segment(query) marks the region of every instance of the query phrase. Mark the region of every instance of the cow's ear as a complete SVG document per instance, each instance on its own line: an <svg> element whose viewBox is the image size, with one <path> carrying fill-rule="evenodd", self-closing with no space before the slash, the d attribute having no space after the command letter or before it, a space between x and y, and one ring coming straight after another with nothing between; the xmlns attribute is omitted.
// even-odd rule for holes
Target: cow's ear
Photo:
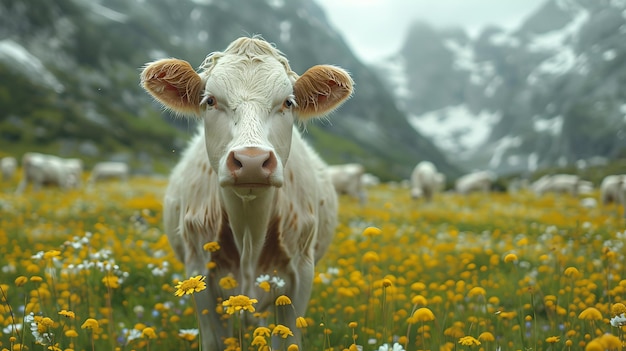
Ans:
<svg viewBox="0 0 626 351"><path fill-rule="evenodd" d="M331 112L339 106L352 95L353 89L353 81L349 74L344 70L338 67L326 65L319 65L310 68L301 76L296 81L294 85L294 92L297 105L298 116L302 119L306 119L315 116L319 116L327 114Z"/></svg>
<svg viewBox="0 0 626 351"><path fill-rule="evenodd" d="M188 115L198 115L200 105L202 89L202 82L200 77L191 66L188 62L177 59L163 59L147 64L141 75L141 86L147 91L167 108L177 113Z"/></svg>

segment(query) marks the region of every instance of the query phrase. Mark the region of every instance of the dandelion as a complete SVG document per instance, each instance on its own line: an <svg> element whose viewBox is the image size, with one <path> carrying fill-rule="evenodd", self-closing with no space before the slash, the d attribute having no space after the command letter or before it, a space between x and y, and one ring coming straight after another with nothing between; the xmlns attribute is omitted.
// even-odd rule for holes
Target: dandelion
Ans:
<svg viewBox="0 0 626 351"><path fill-rule="evenodd" d="M431 321L435 319L434 313L428 308L424 307L417 309L413 314L412 316L416 322L424 322Z"/></svg>
<svg viewBox="0 0 626 351"><path fill-rule="evenodd" d="M14 283L17 287L21 287L22 286L28 282L28 278L24 276L20 276L16 278Z"/></svg>
<svg viewBox="0 0 626 351"><path fill-rule="evenodd" d="M486 342L490 342L495 341L495 338L493 334L487 331L482 333L478 336L478 340Z"/></svg>
<svg viewBox="0 0 626 351"><path fill-rule="evenodd" d="M290 344L287 349L287 351L299 351L299 349L298 345L294 344Z"/></svg>
<svg viewBox="0 0 626 351"><path fill-rule="evenodd" d="M30 281L35 283L39 283L43 281L43 278L39 276L32 276L30 279Z"/></svg>
<svg viewBox="0 0 626 351"><path fill-rule="evenodd" d="M199 333L199 329L180 329L178 335L181 339L188 341L192 341L196 339Z"/></svg>
<svg viewBox="0 0 626 351"><path fill-rule="evenodd" d="M75 317L75 313L71 311L68 311L64 309L60 311L59 310L58 314L65 317L70 319L74 319Z"/></svg>
<svg viewBox="0 0 626 351"><path fill-rule="evenodd" d="M626 305L625 305L622 303L616 303L611 306L611 314L615 316L621 315L626 313Z"/></svg>
<svg viewBox="0 0 626 351"><path fill-rule="evenodd" d="M362 235L367 237L368 236L376 236L381 234L382 232L382 230L376 227L368 227L363 230Z"/></svg>
<svg viewBox="0 0 626 351"><path fill-rule="evenodd" d="M78 333L73 329L69 329L64 332L65 336L69 338L73 338L78 337Z"/></svg>
<svg viewBox="0 0 626 351"><path fill-rule="evenodd" d="M572 266L565 268L564 275L567 277L572 278L576 278L580 276L580 272L579 271L576 267L570 267Z"/></svg>
<svg viewBox="0 0 626 351"><path fill-rule="evenodd" d="M94 330L98 328L99 326L99 324L97 320L92 318L88 318L81 326L81 329L90 329Z"/></svg>
<svg viewBox="0 0 626 351"><path fill-rule="evenodd" d="M278 306L291 305L292 303L291 299L285 295L280 295L275 301L275 305Z"/></svg>
<svg viewBox="0 0 626 351"><path fill-rule="evenodd" d="M379 261L379 257L377 253L373 251L369 251L365 253L362 258L363 263L367 264L370 263L378 263Z"/></svg>
<svg viewBox="0 0 626 351"><path fill-rule="evenodd" d="M480 287L474 287L467 294L470 298L478 296L485 296L486 294L486 292L484 288Z"/></svg>
<svg viewBox="0 0 626 351"><path fill-rule="evenodd" d="M141 336L148 339L153 339L157 338L156 332L155 332L154 328L150 327L147 327L142 330Z"/></svg>
<svg viewBox="0 0 626 351"><path fill-rule="evenodd" d="M236 296L231 296L227 301L223 301L222 305L227 308L226 313L231 314L231 315L238 311L244 311L246 310L250 312L254 312L255 310L253 304L258 303L257 299L251 299L244 295L240 295Z"/></svg>
<svg viewBox="0 0 626 351"><path fill-rule="evenodd" d="M224 277L220 279L219 284L223 289L228 290L236 288L238 285L238 283L236 279L229 275Z"/></svg>
<svg viewBox="0 0 626 351"><path fill-rule="evenodd" d="M219 250L220 248L220 246L218 242L212 241L214 242L209 242L203 245L203 249L206 251L211 252L215 252Z"/></svg>
<svg viewBox="0 0 626 351"><path fill-rule="evenodd" d="M597 309L593 307L588 307L580 313L578 317L579 319L590 320L602 320L602 316L601 312Z"/></svg>
<svg viewBox="0 0 626 351"><path fill-rule="evenodd" d="M202 290L206 289L206 284L204 281L206 277L201 275L197 275L181 282L176 285L176 289L175 296L182 296L186 294L191 294L202 291Z"/></svg>
<svg viewBox="0 0 626 351"><path fill-rule="evenodd" d="M506 263L517 262L518 260L518 258L516 254L510 253L511 254L507 254L504 258L504 262Z"/></svg>
<svg viewBox="0 0 626 351"><path fill-rule="evenodd" d="M289 336L294 336L293 332L287 327L283 325L279 324L275 326L272 332L272 335L277 335L285 339Z"/></svg>
<svg viewBox="0 0 626 351"><path fill-rule="evenodd" d="M107 288L115 289L120 287L119 280L119 279L117 276L113 275L106 275L102 280L102 281Z"/></svg>
<svg viewBox="0 0 626 351"><path fill-rule="evenodd" d="M271 288L271 286L269 282L268 281L264 281L258 284L258 286L263 290L266 292L269 292Z"/></svg>
<svg viewBox="0 0 626 351"><path fill-rule="evenodd" d="M297 317L296 320L296 327L300 329L303 329L308 327L308 324L305 318L303 317Z"/></svg>
<svg viewBox="0 0 626 351"><path fill-rule="evenodd" d="M265 327L258 327L254 330L253 335L254 336L260 336L269 337L271 334L271 332L269 328ZM301 318L303 317L298 317Z"/></svg>
<svg viewBox="0 0 626 351"><path fill-rule="evenodd" d="M556 336L551 336L545 339L546 342L552 344L556 343L560 341L560 337Z"/></svg>
<svg viewBox="0 0 626 351"><path fill-rule="evenodd" d="M261 347L267 345L267 341L265 336L261 335L256 335L258 336L255 336L251 344L252 346L256 346Z"/></svg>
<svg viewBox="0 0 626 351"><path fill-rule="evenodd" d="M481 345L481 342L475 338L471 336L466 336L460 338L458 343L464 346L476 346Z"/></svg>

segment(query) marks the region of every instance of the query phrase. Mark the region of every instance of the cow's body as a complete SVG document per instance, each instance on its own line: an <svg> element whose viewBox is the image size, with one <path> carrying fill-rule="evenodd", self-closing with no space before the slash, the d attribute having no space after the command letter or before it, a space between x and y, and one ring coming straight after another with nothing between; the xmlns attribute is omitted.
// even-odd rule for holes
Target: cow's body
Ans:
<svg viewBox="0 0 626 351"><path fill-rule="evenodd" d="M347 195L355 199L358 199L361 204L365 203L367 196L362 181L362 177L365 171L364 167L360 164L356 163L347 163L349 164L332 165L328 166L328 171L332 180L335 190L340 195Z"/></svg>
<svg viewBox="0 0 626 351"><path fill-rule="evenodd" d="M626 174L621 174L617 175L609 175L603 178L600 187L600 201L603 205L607 205L611 203L624 204L624 191L626 188Z"/></svg>
<svg viewBox="0 0 626 351"><path fill-rule="evenodd" d="M32 184L34 190L39 190L43 185L57 186L63 189L75 188L80 183L76 176L76 169L73 161L67 162L68 160L57 156L30 152L23 155L22 160L22 165L23 175L17 189L17 193L23 192L28 184Z"/></svg>
<svg viewBox="0 0 626 351"><path fill-rule="evenodd" d="M17 169L17 161L14 157L10 156L5 156L7 157L3 157L0 161L0 168L2 175L2 179L5 181L12 179Z"/></svg>
<svg viewBox="0 0 626 351"><path fill-rule="evenodd" d="M420 161L415 167L412 172L410 180L411 196L414 199L423 198L427 201L431 201L435 193L440 190L441 176L444 176L438 172L434 164L428 161Z"/></svg>
<svg viewBox="0 0 626 351"><path fill-rule="evenodd" d="M325 114L337 107L352 94L352 80L346 72L334 66L315 66L300 76L293 72L283 55L265 41L255 38L239 38L224 51L208 55L198 74L184 61L173 59L161 60L148 65L142 73L142 83L145 89L164 105L178 113L200 117L204 123L196 137L192 140L171 175L164 201L164 226L170 243L179 259L183 261L188 275L207 274L207 290L195 294L202 335L202 350L224 350L223 338L233 336L221 315L221 302L234 295L242 294L259 301L256 307L258 311L275 311L273 299L281 293L291 298L293 305L279 311L278 322L290 327L295 335L287 343L300 343L299 332L295 325L295 318L304 314L310 297L315 263L325 252L332 239L337 221L337 197L324 163L304 141L294 126L295 121ZM268 293L254 283L260 275L278 276L285 284ZM232 276L238 283L237 287L229 289L219 286L220 278ZM221 248L213 253L202 249L207 242L218 242ZM250 322L251 314L242 314L243 323ZM214 262L215 267L207 270L208 262Z"/></svg>
<svg viewBox="0 0 626 351"><path fill-rule="evenodd" d="M554 175L545 175L540 178L531 184L531 188L534 193L539 196L549 193L559 193L568 194L575 196L578 194L580 179L577 175L563 174L556 174Z"/></svg>
<svg viewBox="0 0 626 351"><path fill-rule="evenodd" d="M100 162L96 164L93 168L90 176L88 180L88 183L93 185L96 182L104 180L108 180L115 179L123 181L127 181L130 174L130 170L128 164L121 162L117 162L111 161L109 162Z"/></svg>
<svg viewBox="0 0 626 351"><path fill-rule="evenodd" d="M455 189L458 193L463 194L467 194L473 192L489 192L494 181L496 177L492 172L488 171L475 171L477 172L470 173L463 176L458 179L455 184Z"/></svg>

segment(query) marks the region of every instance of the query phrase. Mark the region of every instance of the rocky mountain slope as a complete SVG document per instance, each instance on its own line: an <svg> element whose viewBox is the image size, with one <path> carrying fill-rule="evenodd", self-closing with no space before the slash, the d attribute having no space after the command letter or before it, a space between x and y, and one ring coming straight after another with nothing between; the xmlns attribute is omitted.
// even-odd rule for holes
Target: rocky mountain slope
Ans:
<svg viewBox="0 0 626 351"><path fill-rule="evenodd" d="M493 169L499 173L530 172L546 167L602 163L626 156L626 1L564 0L547 0L545 4L516 30L508 31L495 27L486 29L475 38L458 29L438 30L425 23L414 23L401 52L378 66L378 71L394 94L402 110L406 111L414 128L427 136L448 155L450 160L467 168Z"/></svg>
<svg viewBox="0 0 626 351"><path fill-rule="evenodd" d="M352 54L343 40L329 24L322 10L311 0L240 0L222 1L200 0L187 1L171 0L61 0L50 1L22 0L1 0L0 8L4 18L0 26L0 100L4 110L0 118L0 153L17 155L33 150L83 157L89 162L99 159L122 158L150 171L157 160L171 166L177 159L177 151L184 147L188 134L194 130L193 121L173 118L160 110L139 87L138 77L142 64L162 57L179 57L198 67L208 52L223 50L236 37L260 34L286 54L296 71L303 72L312 65L328 63L342 66L352 72L356 85L356 94L341 110L328 118L309 124L306 129L306 136L329 163L360 162L370 171L384 179L405 179L419 160L430 159L449 175L459 174L459 169L450 163L434 144L410 126L406 114L399 109L392 95L371 68L364 65Z"/></svg>

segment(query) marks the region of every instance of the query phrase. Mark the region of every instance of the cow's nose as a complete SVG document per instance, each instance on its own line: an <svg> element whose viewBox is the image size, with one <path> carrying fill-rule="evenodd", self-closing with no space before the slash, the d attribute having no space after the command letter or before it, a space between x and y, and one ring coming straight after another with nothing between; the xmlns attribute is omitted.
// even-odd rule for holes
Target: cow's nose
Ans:
<svg viewBox="0 0 626 351"><path fill-rule="evenodd" d="M228 156L227 161L227 167L235 179L235 186L248 186L246 185L257 186L270 185L270 177L275 171L277 167L277 161L276 157L272 151L254 147L245 147L231 151Z"/></svg>

